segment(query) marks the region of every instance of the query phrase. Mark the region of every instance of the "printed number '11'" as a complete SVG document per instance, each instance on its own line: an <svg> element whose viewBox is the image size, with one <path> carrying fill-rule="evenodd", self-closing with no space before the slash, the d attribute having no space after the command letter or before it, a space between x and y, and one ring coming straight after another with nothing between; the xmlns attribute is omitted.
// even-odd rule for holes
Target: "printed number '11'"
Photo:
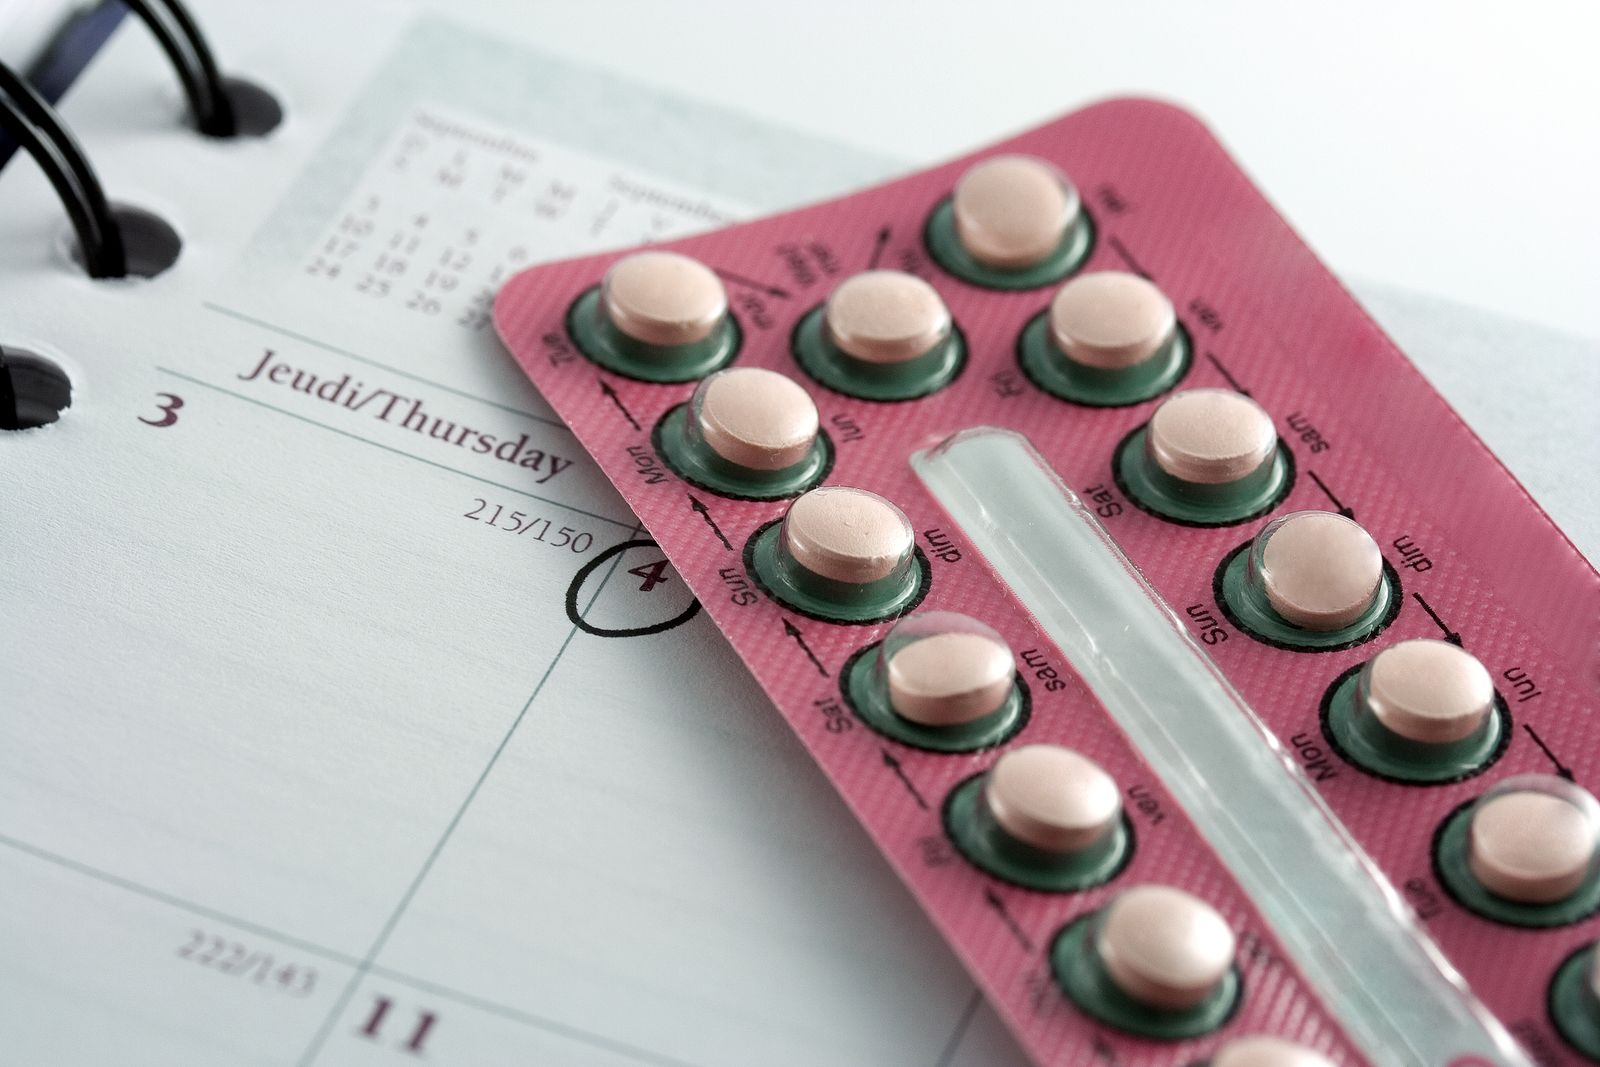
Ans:
<svg viewBox="0 0 1600 1067"><path fill-rule="evenodd" d="M419 1054L423 1052L423 1045L436 1021L436 1016L430 1011L420 1010L417 1016L417 1021L408 1038L402 1047L409 1052ZM373 1008L360 1031L361 1035L375 1040L381 1037L380 1031L393 1003L388 997L377 996Z"/></svg>

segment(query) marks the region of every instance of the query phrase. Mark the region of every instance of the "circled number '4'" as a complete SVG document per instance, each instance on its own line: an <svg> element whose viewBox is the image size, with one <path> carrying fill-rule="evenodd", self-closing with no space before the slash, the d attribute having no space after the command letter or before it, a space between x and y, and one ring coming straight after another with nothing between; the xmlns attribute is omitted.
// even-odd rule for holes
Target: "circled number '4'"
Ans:
<svg viewBox="0 0 1600 1067"><path fill-rule="evenodd" d="M167 427L175 424L178 420L178 411L184 406L185 402L181 397L170 393L161 392L155 395L165 402L156 404L161 416L155 419L140 416L139 421L154 427Z"/></svg>
<svg viewBox="0 0 1600 1067"><path fill-rule="evenodd" d="M669 618L660 618L659 614L672 610L681 599L662 594L659 588L678 589L672 581L670 565L652 539L635 539L611 546L583 564L574 576L567 590L565 604L567 616L574 626L588 634L608 638L641 637L660 633L686 623L701 610L700 602L690 597L685 608ZM643 617L635 620L639 625L618 627L598 625L585 619L586 608L579 610L585 586L598 571L602 576L595 580L603 585L607 571L601 570L608 561L631 550L647 554L646 562L626 568L626 572L639 580L638 591L652 595L634 601L634 609Z"/></svg>
<svg viewBox="0 0 1600 1067"><path fill-rule="evenodd" d="M628 573L641 579L640 592L650 592L658 585L670 580L667 572L669 565L667 560L663 559L656 562L630 568Z"/></svg>

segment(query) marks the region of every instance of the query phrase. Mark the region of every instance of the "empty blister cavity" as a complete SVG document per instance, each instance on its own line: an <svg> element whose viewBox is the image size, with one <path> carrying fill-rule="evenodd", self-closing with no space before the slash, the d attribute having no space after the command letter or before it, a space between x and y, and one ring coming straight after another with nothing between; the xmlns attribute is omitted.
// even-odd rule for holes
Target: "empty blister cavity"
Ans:
<svg viewBox="0 0 1600 1067"><path fill-rule="evenodd" d="M793 495L815 486L826 474L832 461L831 445L821 429L815 404L800 385L778 372L756 368L733 368L712 374L699 384L689 402L669 410L655 429L656 450L676 472L690 482L723 495L751 499L774 499Z"/></svg>
<svg viewBox="0 0 1600 1067"><path fill-rule="evenodd" d="M1333 1062L1321 1054L1301 1044L1269 1035L1251 1035L1230 1040L1222 1046L1204 1063L1204 1067L1334 1067Z"/></svg>
<svg viewBox="0 0 1600 1067"><path fill-rule="evenodd" d="M584 292L568 312L568 331L579 350L592 361L619 374L649 382L679 382L693 380L722 367L736 354L740 341L739 328L729 311L727 296L721 281L704 263L678 253L652 250L629 254L614 262L598 286Z"/></svg>
<svg viewBox="0 0 1600 1067"><path fill-rule="evenodd" d="M1098 764L1077 752L1055 745L1034 743L1003 754L988 771L963 781L948 795L944 815L947 833L963 856L985 872L1010 883L1034 890L1061 892L1079 891L1109 882L1126 866L1133 852L1133 835L1124 813L1117 784Z"/></svg>
<svg viewBox="0 0 1600 1067"><path fill-rule="evenodd" d="M1600 945L1592 943L1572 952L1556 971L1549 988L1548 1003L1550 1016L1558 1032L1575 1049L1592 1060L1600 1061Z"/></svg>
<svg viewBox="0 0 1600 1067"><path fill-rule="evenodd" d="M1391 621L1400 608L1399 580L1370 535L1353 520L1332 512L1302 510L1272 521L1249 543L1225 558L1217 573L1216 590L1220 605L1235 624L1257 639L1280 647L1318 651L1341 649L1371 638Z"/></svg>
<svg viewBox="0 0 1600 1067"><path fill-rule="evenodd" d="M913 747L942 752L969 752L1002 743L1023 727L1029 714L1029 696L1017 673L1012 649L998 633L978 620L953 612L928 612L901 619L881 642L867 647L853 657L842 674L841 685L848 704L870 728Z"/></svg>
<svg viewBox="0 0 1600 1067"><path fill-rule="evenodd" d="M1227 923L1211 905L1189 893L1171 886L1147 884L1125 890L1099 911L1071 923L1057 938L1051 950L1051 965L1059 986L1077 1007L1100 1022L1135 1035L1162 1040L1182 1040L1216 1030L1234 1013L1242 997L1242 985L1234 960L1237 940Z"/></svg>
<svg viewBox="0 0 1600 1067"><path fill-rule="evenodd" d="M1176 392L1160 404L1147 424L1134 430L1119 445L1112 464L1119 487L1141 508L1173 521L1196 526L1230 525L1263 515L1283 499L1293 484L1293 466L1287 449L1282 447L1269 414L1251 399L1232 390L1205 388Z"/></svg>
<svg viewBox="0 0 1600 1067"><path fill-rule="evenodd" d="M930 254L943 269L966 281L984 287L1009 290L1035 288L1057 282L1082 265L1093 246L1093 228L1075 186L1051 164L1031 156L1002 155L974 164L957 182L951 196L936 206L925 227L924 238Z"/></svg>
<svg viewBox="0 0 1600 1067"><path fill-rule="evenodd" d="M1119 271L1102 271L1076 277L1059 288L1049 307L1027 323L1018 341L1020 366L1035 384L1058 398L1091 406L1120 406L1144 402L1172 388L1182 377L1191 363L1191 346L1168 297L1153 283L1138 275Z"/></svg>
<svg viewBox="0 0 1600 1067"><path fill-rule="evenodd" d="M1435 639L1415 639L1398 642L1364 664L1342 674L1323 701L1323 731L1340 755L1366 772L1395 781L1427 784L1457 781L1487 769L1509 744L1509 715L1495 691L1489 672L1474 656L1452 643Z"/></svg>
<svg viewBox="0 0 1600 1067"><path fill-rule="evenodd" d="M1441 882L1459 903L1481 916L1512 925L1539 927L1563 925L1581 920L1600 908L1600 806L1591 794L1570 780L1554 775L1529 774L1510 777L1453 812L1442 825L1434 841L1434 865Z"/></svg>
<svg viewBox="0 0 1600 1067"><path fill-rule="evenodd" d="M824 304L808 313L797 325L792 344L796 360L811 377L834 391L867 400L898 401L924 396L948 384L958 374L965 359L965 344L938 292L927 281L902 271L872 270L849 277L835 288Z"/></svg>
<svg viewBox="0 0 1600 1067"><path fill-rule="evenodd" d="M746 566L761 587L781 603L801 613L830 621L856 623L881 621L909 612L926 593L931 573L926 559L915 545L913 529L901 509L879 495L858 488L827 486L812 490L795 500L781 521L761 527L746 545Z"/></svg>

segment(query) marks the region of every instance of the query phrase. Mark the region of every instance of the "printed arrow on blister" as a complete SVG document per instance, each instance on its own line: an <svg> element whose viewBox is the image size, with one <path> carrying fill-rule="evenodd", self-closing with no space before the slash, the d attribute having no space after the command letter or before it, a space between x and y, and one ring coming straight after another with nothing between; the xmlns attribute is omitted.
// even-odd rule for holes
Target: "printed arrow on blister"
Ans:
<svg viewBox="0 0 1600 1067"><path fill-rule="evenodd" d="M1331 491L1327 485L1315 472L1308 469L1306 473L1310 478L1329 499L1338 513L1347 518L1354 519L1354 513L1352 509L1347 506Z"/></svg>
<svg viewBox="0 0 1600 1067"><path fill-rule="evenodd" d="M815 654L810 648L802 632L785 618L783 622L785 634L794 639L800 648L821 675L825 678L829 676L828 672Z"/></svg>
<svg viewBox="0 0 1600 1067"><path fill-rule="evenodd" d="M1022 929L1014 917L1010 914L1004 901L993 888L985 888L985 901L996 913L998 917L1011 933L1025 952L1031 953L1033 948L1031 940Z"/></svg>
<svg viewBox="0 0 1600 1067"><path fill-rule="evenodd" d="M1412 595L1419 605L1442 632L1444 640L1459 647L1463 645L1461 635L1449 628L1436 611L1426 601L1420 593L1413 592Z"/></svg>
<svg viewBox="0 0 1600 1067"><path fill-rule="evenodd" d="M1227 369L1214 353L1208 351L1204 354L1231 387L1235 391L1247 397L1251 396L1250 391L1243 386Z"/></svg>
<svg viewBox="0 0 1600 1067"><path fill-rule="evenodd" d="M1131 252L1119 238L1113 235L1107 238L1107 243L1125 263L1130 271L1142 277L1148 281L1154 281L1153 277L1135 258Z"/></svg>
<svg viewBox="0 0 1600 1067"><path fill-rule="evenodd" d="M635 431L643 429L628 409L614 388L603 378L597 378L602 393L606 395Z"/></svg>
<svg viewBox="0 0 1600 1067"><path fill-rule="evenodd" d="M878 231L867 265L869 269L876 269L879 265L891 235L891 228L886 226Z"/></svg>
<svg viewBox="0 0 1600 1067"><path fill-rule="evenodd" d="M1554 766L1559 776L1570 781L1575 781L1575 776L1571 768L1562 763L1551 749L1534 729L1526 723L1522 723L1523 728L1538 747Z"/></svg>
<svg viewBox="0 0 1600 1067"><path fill-rule="evenodd" d="M786 290L757 281L732 272L717 268L712 268L713 272L723 279L758 291L777 298L789 299L791 294Z"/></svg>
<svg viewBox="0 0 1600 1067"><path fill-rule="evenodd" d="M711 515L707 506L691 493L688 497L692 510L699 513L726 550L732 551L733 547Z"/></svg>
<svg viewBox="0 0 1600 1067"><path fill-rule="evenodd" d="M917 805L924 810L928 810L928 804L907 774L898 759L886 749L881 749L883 762L900 781Z"/></svg>

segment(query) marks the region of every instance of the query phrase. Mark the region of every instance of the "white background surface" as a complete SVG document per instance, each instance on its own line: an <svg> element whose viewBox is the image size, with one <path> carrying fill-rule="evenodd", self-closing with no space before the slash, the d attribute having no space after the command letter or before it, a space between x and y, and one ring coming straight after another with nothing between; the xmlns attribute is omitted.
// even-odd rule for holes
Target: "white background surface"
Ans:
<svg viewBox="0 0 1600 1067"><path fill-rule="evenodd" d="M1600 336L1600 116L1600 5L1585 0L1516 3L1353 0L1338 5L1217 0L1210 2L873 2L834 0L765 4L729 0L671 5L649 2L532 4L518 21L496 0L456 0L451 14L518 32L537 46L916 164L932 163L1101 97L1133 93L1165 96L1200 113L1327 262L1343 276L1386 282L1590 336Z"/></svg>
<svg viewBox="0 0 1600 1067"><path fill-rule="evenodd" d="M1264 0L1120 0L1114 3L811 0L805 3L758 4L729 0L670 5L647 2L509 4L504 0L459 0L439 7L462 19L599 66L920 165L949 157L1097 98L1130 93L1164 96L1201 114L1336 272L1429 293L1592 337L1600 335L1600 116L1600 6L1587 0L1528 0L1523 3L1355 0L1336 5L1271 3ZM56 0L0 0L0 57L16 63L51 21L39 13L71 6ZM197 0L201 17L225 0Z"/></svg>

